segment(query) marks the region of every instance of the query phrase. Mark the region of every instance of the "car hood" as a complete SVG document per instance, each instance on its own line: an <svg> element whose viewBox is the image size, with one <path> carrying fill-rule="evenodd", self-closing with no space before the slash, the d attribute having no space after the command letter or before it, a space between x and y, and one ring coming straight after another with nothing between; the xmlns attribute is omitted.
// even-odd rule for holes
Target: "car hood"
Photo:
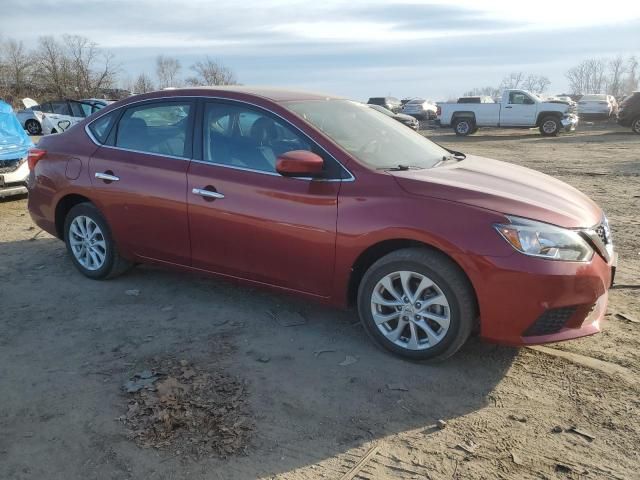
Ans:
<svg viewBox="0 0 640 480"><path fill-rule="evenodd" d="M30 98L26 97L21 100L25 108L30 108L38 105L38 103L34 100Z"/></svg>
<svg viewBox="0 0 640 480"><path fill-rule="evenodd" d="M415 117L406 114L398 113L394 115L394 117L396 120L403 121L414 122L415 121Z"/></svg>
<svg viewBox="0 0 640 480"><path fill-rule="evenodd" d="M389 172L404 190L412 194L458 202L502 213L541 221L568 228L592 227L602 220L602 210L586 195L565 183L552 177L530 169L505 162L474 156L468 156L465 160L452 164L445 164L437 168Z"/></svg>

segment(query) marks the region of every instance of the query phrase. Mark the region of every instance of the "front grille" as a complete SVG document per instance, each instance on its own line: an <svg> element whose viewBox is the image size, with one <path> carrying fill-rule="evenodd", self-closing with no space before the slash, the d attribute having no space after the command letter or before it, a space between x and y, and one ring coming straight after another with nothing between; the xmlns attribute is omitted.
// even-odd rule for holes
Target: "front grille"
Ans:
<svg viewBox="0 0 640 480"><path fill-rule="evenodd" d="M9 173L14 171L19 167L20 161L21 159L17 158L19 159L0 160L0 173Z"/></svg>
<svg viewBox="0 0 640 480"><path fill-rule="evenodd" d="M564 327L566 323L576 311L576 307L564 307L547 310L525 331L524 336L532 336L547 335L556 333Z"/></svg>

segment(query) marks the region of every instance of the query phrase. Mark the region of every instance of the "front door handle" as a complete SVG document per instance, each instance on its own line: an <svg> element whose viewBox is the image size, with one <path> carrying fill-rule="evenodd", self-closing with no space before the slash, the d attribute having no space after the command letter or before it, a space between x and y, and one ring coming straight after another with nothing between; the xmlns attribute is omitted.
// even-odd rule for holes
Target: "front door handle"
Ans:
<svg viewBox="0 0 640 480"><path fill-rule="evenodd" d="M113 182L118 181L121 179L120 178L112 174L114 172L108 173L102 173L98 172L96 173L95 174L95 178L101 179L107 182Z"/></svg>
<svg viewBox="0 0 640 480"><path fill-rule="evenodd" d="M511 106L507 106L504 108L510 109L513 107Z"/></svg>
<svg viewBox="0 0 640 480"><path fill-rule="evenodd" d="M193 188L191 193L201 196L209 198L218 199L222 199L226 197L221 193L211 190L205 189Z"/></svg>

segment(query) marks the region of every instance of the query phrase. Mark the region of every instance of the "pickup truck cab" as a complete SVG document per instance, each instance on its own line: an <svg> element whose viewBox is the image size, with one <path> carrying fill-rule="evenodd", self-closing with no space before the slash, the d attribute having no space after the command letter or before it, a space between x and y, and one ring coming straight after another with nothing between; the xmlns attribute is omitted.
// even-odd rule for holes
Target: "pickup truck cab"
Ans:
<svg viewBox="0 0 640 480"><path fill-rule="evenodd" d="M574 130L578 122L578 118L574 113L574 108L565 102L556 100L544 101L531 92L518 89L508 89L503 92L501 99L498 103L443 103L439 105L437 116L439 123L442 127L452 127L457 135L464 136L475 133L481 127L522 128L531 128L538 127L542 135L549 136L556 136L561 130L568 131Z"/></svg>

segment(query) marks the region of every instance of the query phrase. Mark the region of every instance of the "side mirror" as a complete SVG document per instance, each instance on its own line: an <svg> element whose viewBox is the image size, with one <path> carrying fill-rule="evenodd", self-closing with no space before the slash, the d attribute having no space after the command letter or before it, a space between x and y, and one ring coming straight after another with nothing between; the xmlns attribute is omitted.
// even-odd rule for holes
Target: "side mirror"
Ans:
<svg viewBox="0 0 640 480"><path fill-rule="evenodd" d="M316 176L322 172L324 161L319 155L305 150L293 150L285 153L279 156L276 161L276 171L283 176L296 177Z"/></svg>

